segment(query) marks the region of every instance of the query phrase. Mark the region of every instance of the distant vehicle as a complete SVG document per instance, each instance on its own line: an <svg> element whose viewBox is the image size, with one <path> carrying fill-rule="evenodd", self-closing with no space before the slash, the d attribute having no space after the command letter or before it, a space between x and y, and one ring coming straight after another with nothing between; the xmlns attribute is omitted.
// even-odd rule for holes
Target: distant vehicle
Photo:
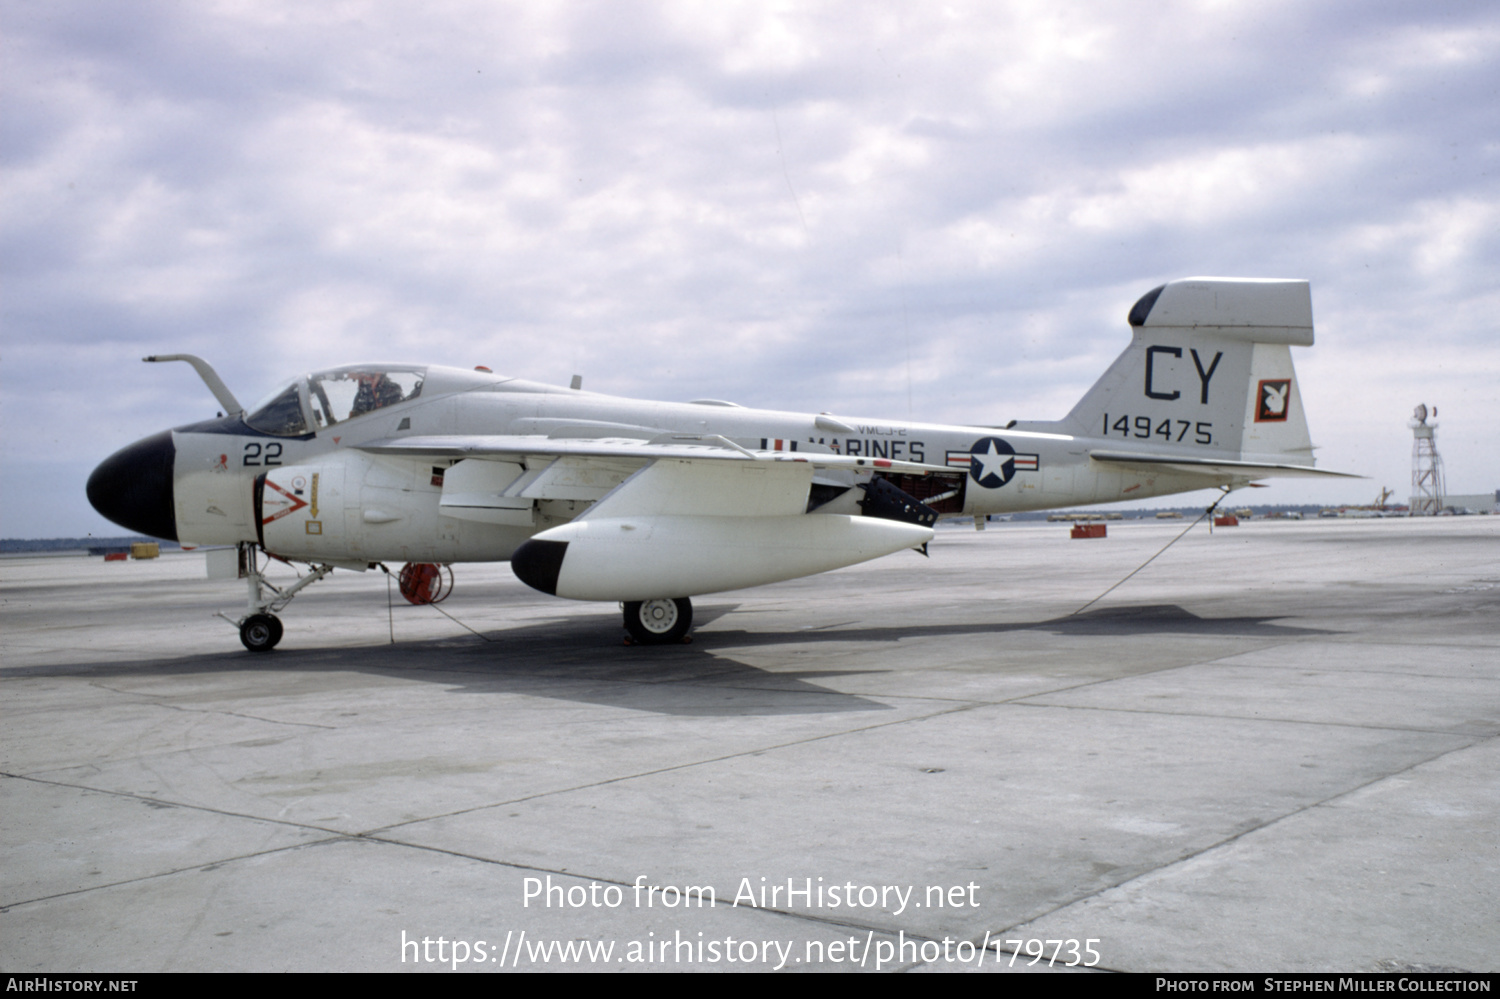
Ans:
<svg viewBox="0 0 1500 999"><path fill-rule="evenodd" d="M509 560L518 578L543 592L573 599L622 602L628 633L641 644L680 641L690 629L693 596L801 577L927 544L939 515L985 515L1151 497L1212 487L1232 489L1269 476L1338 476L1316 468L1289 347L1314 343L1310 295L1306 281L1193 278L1162 285L1141 298L1128 313L1133 342L1062 421L963 426L760 410L708 399L685 403L644 402L542 384L491 373L417 364L358 364L296 376L246 412L207 362L187 354L151 358L192 363L229 415L154 434L106 459L92 474L86 492L97 511L131 531L192 544L235 544L250 596L237 626L247 649L268 651L282 638L277 612L300 590L337 567L363 570L390 561L437 563ZM260 553L313 566L295 585L278 590L263 578Z"/></svg>

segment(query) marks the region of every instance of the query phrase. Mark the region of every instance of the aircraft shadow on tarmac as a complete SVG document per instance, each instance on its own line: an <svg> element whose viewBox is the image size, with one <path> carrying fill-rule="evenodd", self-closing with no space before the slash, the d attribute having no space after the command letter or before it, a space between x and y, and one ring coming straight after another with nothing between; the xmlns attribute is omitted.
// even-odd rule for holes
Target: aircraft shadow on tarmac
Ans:
<svg viewBox="0 0 1500 999"><path fill-rule="evenodd" d="M886 704L821 686L815 681L889 670L814 669L802 671L764 670L726 657L723 650L761 647L886 642L1022 631L1045 631L1061 636L1110 638L1179 635L1289 639L1331 633L1325 630L1274 624L1266 617L1202 618L1174 604L1107 608L1038 622L984 622L859 628L838 625L788 632L698 631L690 645L621 647L623 630L616 614L554 618L486 633L364 647L298 649L294 645L272 653L199 656L90 667L117 675L183 675L230 669L293 673L351 671L443 683L455 694L515 693L674 715L713 716L773 715L891 710ZM696 623L701 629L737 609L733 604L696 607ZM78 665L25 673L77 673Z"/></svg>

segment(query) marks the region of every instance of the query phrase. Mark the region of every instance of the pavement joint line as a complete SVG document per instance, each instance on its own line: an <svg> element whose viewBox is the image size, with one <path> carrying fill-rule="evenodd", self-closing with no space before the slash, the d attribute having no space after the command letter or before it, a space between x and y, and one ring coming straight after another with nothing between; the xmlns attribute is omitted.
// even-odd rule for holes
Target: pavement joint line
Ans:
<svg viewBox="0 0 1500 999"><path fill-rule="evenodd" d="M838 735L849 735L878 727L882 727L914 720L925 720L930 717L940 717L948 712L1002 705L1015 705L1029 708L1099 709L1097 711L1111 711L1134 712L1142 714L1178 715L1178 717L1215 717L1246 721L1285 721L1302 724L1347 724L1334 721L1309 721L1296 718L1248 718L1243 715L1218 715L1184 711L1147 711L1131 708L1096 708L1090 705L1046 705L1046 703L1025 703L1031 700L1073 690L1077 690L1106 682L1117 682L1120 676L1103 676L1103 677L1042 691L1034 691L1000 699L979 699L952 697L909 697L898 694L887 696L883 694L851 694L846 691L828 690L824 689L797 691L799 697L803 694L823 694L823 696L864 696L872 699L893 700L904 702L911 700L920 700L926 702L953 703L954 707L947 711L928 712L929 714L914 715L904 718L895 718L873 726L861 726L835 733L828 733L808 739L772 745L747 751L754 753L788 747L823 738L833 738ZM620 780L630 780L635 777L647 777L658 772L668 772L672 769L680 769L705 763L720 762L725 759L731 759L746 753L735 753L728 756L716 757L684 763L666 768L640 772L636 774L627 774L604 781L561 789L548 790L519 798L507 799L447 813L436 814L389 826L377 826L376 832L387 828L401 828L402 825L453 816L505 804L514 804L554 793L568 793L605 783L615 783ZM190 712L200 711L204 714L227 714L233 717L243 717L272 724L289 724L327 730L342 730L337 726L325 726L304 721L283 721L272 718L259 718L254 715L238 714L234 712L187 708L179 705L166 705L149 694L142 694L137 691L119 690L97 681L90 681L90 685L130 696L142 697L142 703ZM1185 669L1192 666L1203 666L1242 654L1242 652L1232 652L1221 657L1160 667L1140 673L1133 673L1133 676L1146 676L1177 669ZM1426 732L1438 735L1454 735L1454 733L1438 729L1416 729L1400 726L1346 726L1380 730L1409 730L1409 732ZM575 681L596 684L627 684L656 685L666 681L640 681L640 679L622 679L604 678L591 681ZM737 690L772 691L774 694L778 687L763 687L759 685L729 684L714 684L715 688ZM31 777L31 774L42 774L60 769L74 769L73 765L63 768L51 768L28 772L24 777L42 781L40 777ZM74 784L63 781L48 781L48 783L56 783L60 786L81 787L91 790L102 790L82 784ZM178 753L177 748L169 748L161 753L151 753L146 756L159 756L163 753L170 754ZM163 802L163 804L178 804L178 807L196 807L182 802ZM1252 651L1260 651L1264 648L1277 648L1281 645L1267 645ZM691 681L678 681L680 685L700 685ZM429 672L441 672L441 667L433 667ZM305 828L323 829L323 826L305 826ZM779 673L768 673L768 680ZM221 745L233 745L237 742L226 742ZM231 811L225 811L225 814L241 814ZM128 792L101 792L105 793L130 793ZM302 825L302 823L293 823L293 825Z"/></svg>
<svg viewBox="0 0 1500 999"><path fill-rule="evenodd" d="M1111 683L1183 669L1220 664L1247 654L1311 642L1313 638L1292 638L1270 643L1249 650L1226 653L1221 656L1184 663L1167 665L1122 677L1101 677L1043 691L1020 694L1007 698L987 699L927 697L911 698L901 695L857 694L852 696L847 692L830 691L848 696L878 697L884 700L950 700L976 707L987 705L1014 704L1026 707L1054 707L1179 715L1193 717L1217 717L1246 720L1261 720L1238 715L1212 715L1193 712L1151 712L1138 709L1116 708L1096 708L1086 705L1038 705L1024 703L1029 700L1087 688L1091 686ZM1428 676L1390 671L1360 670L1322 670L1329 675L1377 673L1401 676ZM1350 727L1453 734L1447 730L1384 726L1351 725ZM1264 719L1305 724L1344 725L1337 722L1312 722L1296 719ZM1433 674L1436 678L1458 680L1476 679ZM1307 668L1268 666L1277 669ZM1467 649L1473 646L1459 645L1454 648ZM1487 680L1500 677L1478 677ZM1252 668L1258 664L1244 664Z"/></svg>
<svg viewBox="0 0 1500 999"><path fill-rule="evenodd" d="M602 779L568 787L545 790L526 795L377 827L362 835L373 835L392 829L525 802L556 795L570 794L622 782L644 778L810 744L825 740L863 733L895 725L926 720L973 709L981 705L966 704L927 714L889 720L882 722L748 749L715 757L710 757Z"/></svg>
<svg viewBox="0 0 1500 999"><path fill-rule="evenodd" d="M1079 903L1148 877L1153 876L1222 848L1252 834L1263 831L1306 812L1332 804L1342 798L1443 758L1456 752L1460 752L1498 738L1491 736L1477 739L1465 744L1441 751L1318 800L1303 805L1234 833L1220 840L1113 884L1082 893L1073 898L1062 901L1043 912L993 932L1000 933L1011 932L1032 924Z"/></svg>
<svg viewBox="0 0 1500 999"><path fill-rule="evenodd" d="M107 791L0 773L0 777L33 780L37 782L160 803L196 810L320 831L329 834L321 839L219 858L202 863L7 903L0 905L0 914L16 908L81 894L169 877L265 856L313 847L361 841L451 856L493 866L629 887L634 883L600 876L515 862L379 835L380 830L358 833L332 831L285 820L270 819L188 804L172 803L128 792ZM775 907L747 906L749 910L822 925L869 931L887 936L904 931L908 938L935 941L939 939L926 933L891 929L866 923L797 912ZM412 823L401 823L387 828L398 828ZM925 966L920 961L911 967Z"/></svg>
<svg viewBox="0 0 1500 999"><path fill-rule="evenodd" d="M811 691L787 691L778 687L723 685L716 689L730 689L777 692L846 697L857 697L873 700L903 702L924 702L947 703L976 708L1017 703L1025 699L1048 696L1089 686L1102 681L1095 680L1039 692L1020 693L1009 697L997 699L933 695L909 695L872 692L868 693L822 689ZM1150 675L1161 670L1151 670L1137 675Z"/></svg>
<svg viewBox="0 0 1500 999"><path fill-rule="evenodd" d="M353 833L285 819L268 817L186 802L173 801L133 792L104 788L0 770L0 776L58 787L87 791L209 813L315 831L334 837L379 839L378 833L420 823L533 800L559 794L566 794L621 782L806 744L916 720L924 720L971 709L980 705L962 705L957 707L909 718L895 719L879 723L746 750L717 757L695 760L564 788L550 789L515 798L491 802L450 812L436 814Z"/></svg>
<svg viewBox="0 0 1500 999"><path fill-rule="evenodd" d="M1146 676L1152 676L1163 673L1200 666L1206 666L1247 653L1234 652L1218 657L1193 661L1186 663L1165 665L1120 677L1099 677L1057 687L1049 690L1018 694L1011 697L994 700L972 700L968 702L977 707L1007 704L1015 704L1028 707L1039 706L1024 704L1026 700L1079 690L1098 685ZM1249 651L1257 652L1280 647L1284 644L1296 644L1283 642L1269 644ZM942 698L930 698L938 701Z"/></svg>
<svg viewBox="0 0 1500 999"><path fill-rule="evenodd" d="M17 908L96 891L130 885L222 866L246 860L314 847L361 841L455 857L483 864L520 871L527 871L632 888L634 883L612 878L515 862L369 833L349 833L331 832L325 838L219 858L202 863L7 903L0 905L0 914ZM890 936L903 931L910 940L935 941L941 939L924 932L889 928L868 923L797 912L777 907L747 906L747 910L820 925L866 931ZM301 824L243 815L187 804L178 807L214 812L235 817L312 828ZM156 800L125 792L99 792L146 800ZM927 965L917 962L904 969L892 969L893 972Z"/></svg>
<svg viewBox="0 0 1500 999"><path fill-rule="evenodd" d="M1414 679L1464 681L1500 681L1500 675L1456 676L1445 673L1427 673L1409 672L1387 669L1357 668L1335 669L1301 666L1253 663L1230 664L1236 668L1276 670L1291 670L1314 673L1321 676L1350 676L1369 675L1410 677ZM1237 658L1237 655L1230 655L1214 662L1222 662L1226 659Z"/></svg>
<svg viewBox="0 0 1500 999"><path fill-rule="evenodd" d="M1371 646L1390 646L1417 649L1434 648L1452 650L1489 650L1494 647L1487 645L1478 645L1470 643L1443 642L1420 643L1396 641L1393 637L1388 640L1373 636L1349 636L1339 643L1350 647Z"/></svg>
<svg viewBox="0 0 1500 999"><path fill-rule="evenodd" d="M0 771L0 778L8 778L74 790L80 790L142 801L147 803L180 808L251 821L267 823L312 831L335 837L355 837L363 834L349 832L281 818L269 817L187 802L176 801L128 791L124 791L56 780L32 775Z"/></svg>
<svg viewBox="0 0 1500 999"><path fill-rule="evenodd" d="M89 686L94 687L137 699L137 703L144 704L185 713L234 717L277 725L284 725L329 730L338 730L338 726L265 718L238 712L208 708L196 708L167 702L162 699L165 695L150 694L143 692L117 689L97 681L89 681Z"/></svg>
<svg viewBox="0 0 1500 999"><path fill-rule="evenodd" d="M1087 705L1041 705L1024 703L1030 700L1083 689L1096 685L1115 683L1177 670L1224 664L1243 655L1275 649L1285 646L1306 644L1310 639L1297 638L1271 643L1246 651L1226 653L1220 656L1179 664L1168 665L1123 676L1102 677L1044 691L1017 695L1011 698L975 703L1012 704L1025 707L1052 707L1177 715L1192 717L1216 717L1258 721L1239 715L1214 715L1192 712L1147 711L1143 709L1094 707ZM1372 726L1353 725L1349 727L1385 729L1453 734L1447 731L1393 726ZM1266 719L1308 724L1342 725L1348 723L1330 722L1313 722L1296 719ZM1353 670L1326 671L1330 675L1357 674L1376 671ZM1441 677L1449 679L1467 680L1471 678ZM1391 673L1400 676L1411 676L1416 674ZM1267 667L1290 669L1297 667ZM1478 679L1500 679L1489 677L1482 677Z"/></svg>
<svg viewBox="0 0 1500 999"><path fill-rule="evenodd" d="M1494 738L1497 733L1489 732L1457 732L1451 729L1438 729L1399 725L1364 724L1329 720L1220 714L1197 711L1173 711L1089 705L1047 704L1030 704L1018 700L1011 703L1021 707L1153 715L1165 717L1204 718L1212 719L1347 728L1376 731L1406 732L1478 739ZM1026 700L1047 695L1028 695Z"/></svg>
<svg viewBox="0 0 1500 999"><path fill-rule="evenodd" d="M226 864L313 846L323 845L334 842L356 838L343 834L335 834L324 839L272 848L208 861L203 863L90 886L12 902L0 905L0 913L5 913L17 908L105 889L139 883L196 871L201 871Z"/></svg>
<svg viewBox="0 0 1500 999"><path fill-rule="evenodd" d="M1002 702L971 698L951 697L936 695L908 695L871 692L842 691L825 689L792 691L774 686L734 685L720 685L714 689L727 690L750 691L761 693L779 693L794 694L798 696L818 696L851 697L869 700L891 701L904 703L915 702L928 702L940 704L954 704L962 706L978 707Z"/></svg>

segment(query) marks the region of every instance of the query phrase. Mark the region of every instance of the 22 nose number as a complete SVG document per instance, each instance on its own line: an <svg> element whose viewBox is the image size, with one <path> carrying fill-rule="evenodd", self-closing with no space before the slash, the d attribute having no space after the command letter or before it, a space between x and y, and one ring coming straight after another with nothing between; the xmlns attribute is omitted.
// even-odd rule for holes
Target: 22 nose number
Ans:
<svg viewBox="0 0 1500 999"><path fill-rule="evenodd" d="M259 442L250 442L245 444L242 465L247 466L268 466L281 465L282 444L278 442L270 442L263 445Z"/></svg>

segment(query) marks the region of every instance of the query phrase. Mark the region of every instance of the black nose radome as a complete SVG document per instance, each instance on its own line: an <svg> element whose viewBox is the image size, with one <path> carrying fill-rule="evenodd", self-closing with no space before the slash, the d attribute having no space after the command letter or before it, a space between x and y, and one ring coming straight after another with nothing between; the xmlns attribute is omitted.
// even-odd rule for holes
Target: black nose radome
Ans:
<svg viewBox="0 0 1500 999"><path fill-rule="evenodd" d="M94 470L87 483L86 492L91 505L102 515L117 524L137 533L168 540L177 540L174 509L173 472L175 450L170 431L165 431L132 444L109 457Z"/></svg>

